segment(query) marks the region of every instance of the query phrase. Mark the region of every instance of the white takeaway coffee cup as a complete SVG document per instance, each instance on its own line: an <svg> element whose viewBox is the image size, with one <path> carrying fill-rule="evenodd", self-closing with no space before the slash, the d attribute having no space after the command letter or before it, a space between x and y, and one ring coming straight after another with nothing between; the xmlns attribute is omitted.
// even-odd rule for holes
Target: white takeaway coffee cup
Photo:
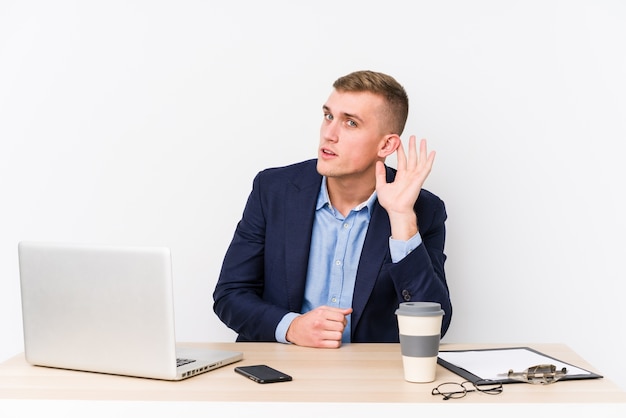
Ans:
<svg viewBox="0 0 626 418"><path fill-rule="evenodd" d="M403 364L405 380L410 382L425 383L434 381L436 376L437 359L439 348L442 320L444 313L439 303L431 302L407 302L401 303L396 311L399 329L399 335Z"/></svg>

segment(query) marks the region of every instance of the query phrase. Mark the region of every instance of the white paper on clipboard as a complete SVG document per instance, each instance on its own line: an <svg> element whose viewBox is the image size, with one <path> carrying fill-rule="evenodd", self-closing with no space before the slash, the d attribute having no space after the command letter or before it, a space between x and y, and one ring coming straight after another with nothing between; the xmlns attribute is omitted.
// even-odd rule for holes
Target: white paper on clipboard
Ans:
<svg viewBox="0 0 626 418"><path fill-rule="evenodd" d="M521 372L532 366L546 364L553 364L559 370L565 367L567 371L566 376L581 378L601 377L586 370L561 361L526 347L514 347L516 348L440 351L438 357L461 371L467 372L482 379L499 380L506 380L508 371ZM455 372L459 372L451 368Z"/></svg>

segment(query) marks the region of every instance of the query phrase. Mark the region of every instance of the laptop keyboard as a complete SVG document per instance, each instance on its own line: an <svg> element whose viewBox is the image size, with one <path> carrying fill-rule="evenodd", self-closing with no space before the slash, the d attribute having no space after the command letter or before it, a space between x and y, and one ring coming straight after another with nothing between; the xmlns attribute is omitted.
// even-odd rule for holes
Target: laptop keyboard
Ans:
<svg viewBox="0 0 626 418"><path fill-rule="evenodd" d="M191 359L177 358L177 367L179 367L196 361L197 360Z"/></svg>

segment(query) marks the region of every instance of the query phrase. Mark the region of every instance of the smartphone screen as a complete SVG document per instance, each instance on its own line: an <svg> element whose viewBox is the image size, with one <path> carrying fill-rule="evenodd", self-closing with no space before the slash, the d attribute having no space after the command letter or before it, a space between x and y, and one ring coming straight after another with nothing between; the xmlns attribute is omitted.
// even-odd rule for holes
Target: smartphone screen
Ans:
<svg viewBox="0 0 626 418"><path fill-rule="evenodd" d="M254 365L250 366L243 366L235 367L234 371L258 383L270 383L291 381L292 377L266 365Z"/></svg>

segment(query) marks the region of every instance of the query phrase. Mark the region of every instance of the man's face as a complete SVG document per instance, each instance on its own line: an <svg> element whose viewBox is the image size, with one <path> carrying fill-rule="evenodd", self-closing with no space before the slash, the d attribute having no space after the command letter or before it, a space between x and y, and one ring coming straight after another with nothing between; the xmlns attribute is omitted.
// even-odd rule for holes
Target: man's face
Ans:
<svg viewBox="0 0 626 418"><path fill-rule="evenodd" d="M383 132L384 116L384 99L380 96L367 92L342 92L333 90L323 108L324 117L320 131L320 143L318 154L317 170L321 174L329 177L358 179L364 177L371 181L374 175L376 161L381 159L379 152L385 141L385 135L390 132Z"/></svg>

